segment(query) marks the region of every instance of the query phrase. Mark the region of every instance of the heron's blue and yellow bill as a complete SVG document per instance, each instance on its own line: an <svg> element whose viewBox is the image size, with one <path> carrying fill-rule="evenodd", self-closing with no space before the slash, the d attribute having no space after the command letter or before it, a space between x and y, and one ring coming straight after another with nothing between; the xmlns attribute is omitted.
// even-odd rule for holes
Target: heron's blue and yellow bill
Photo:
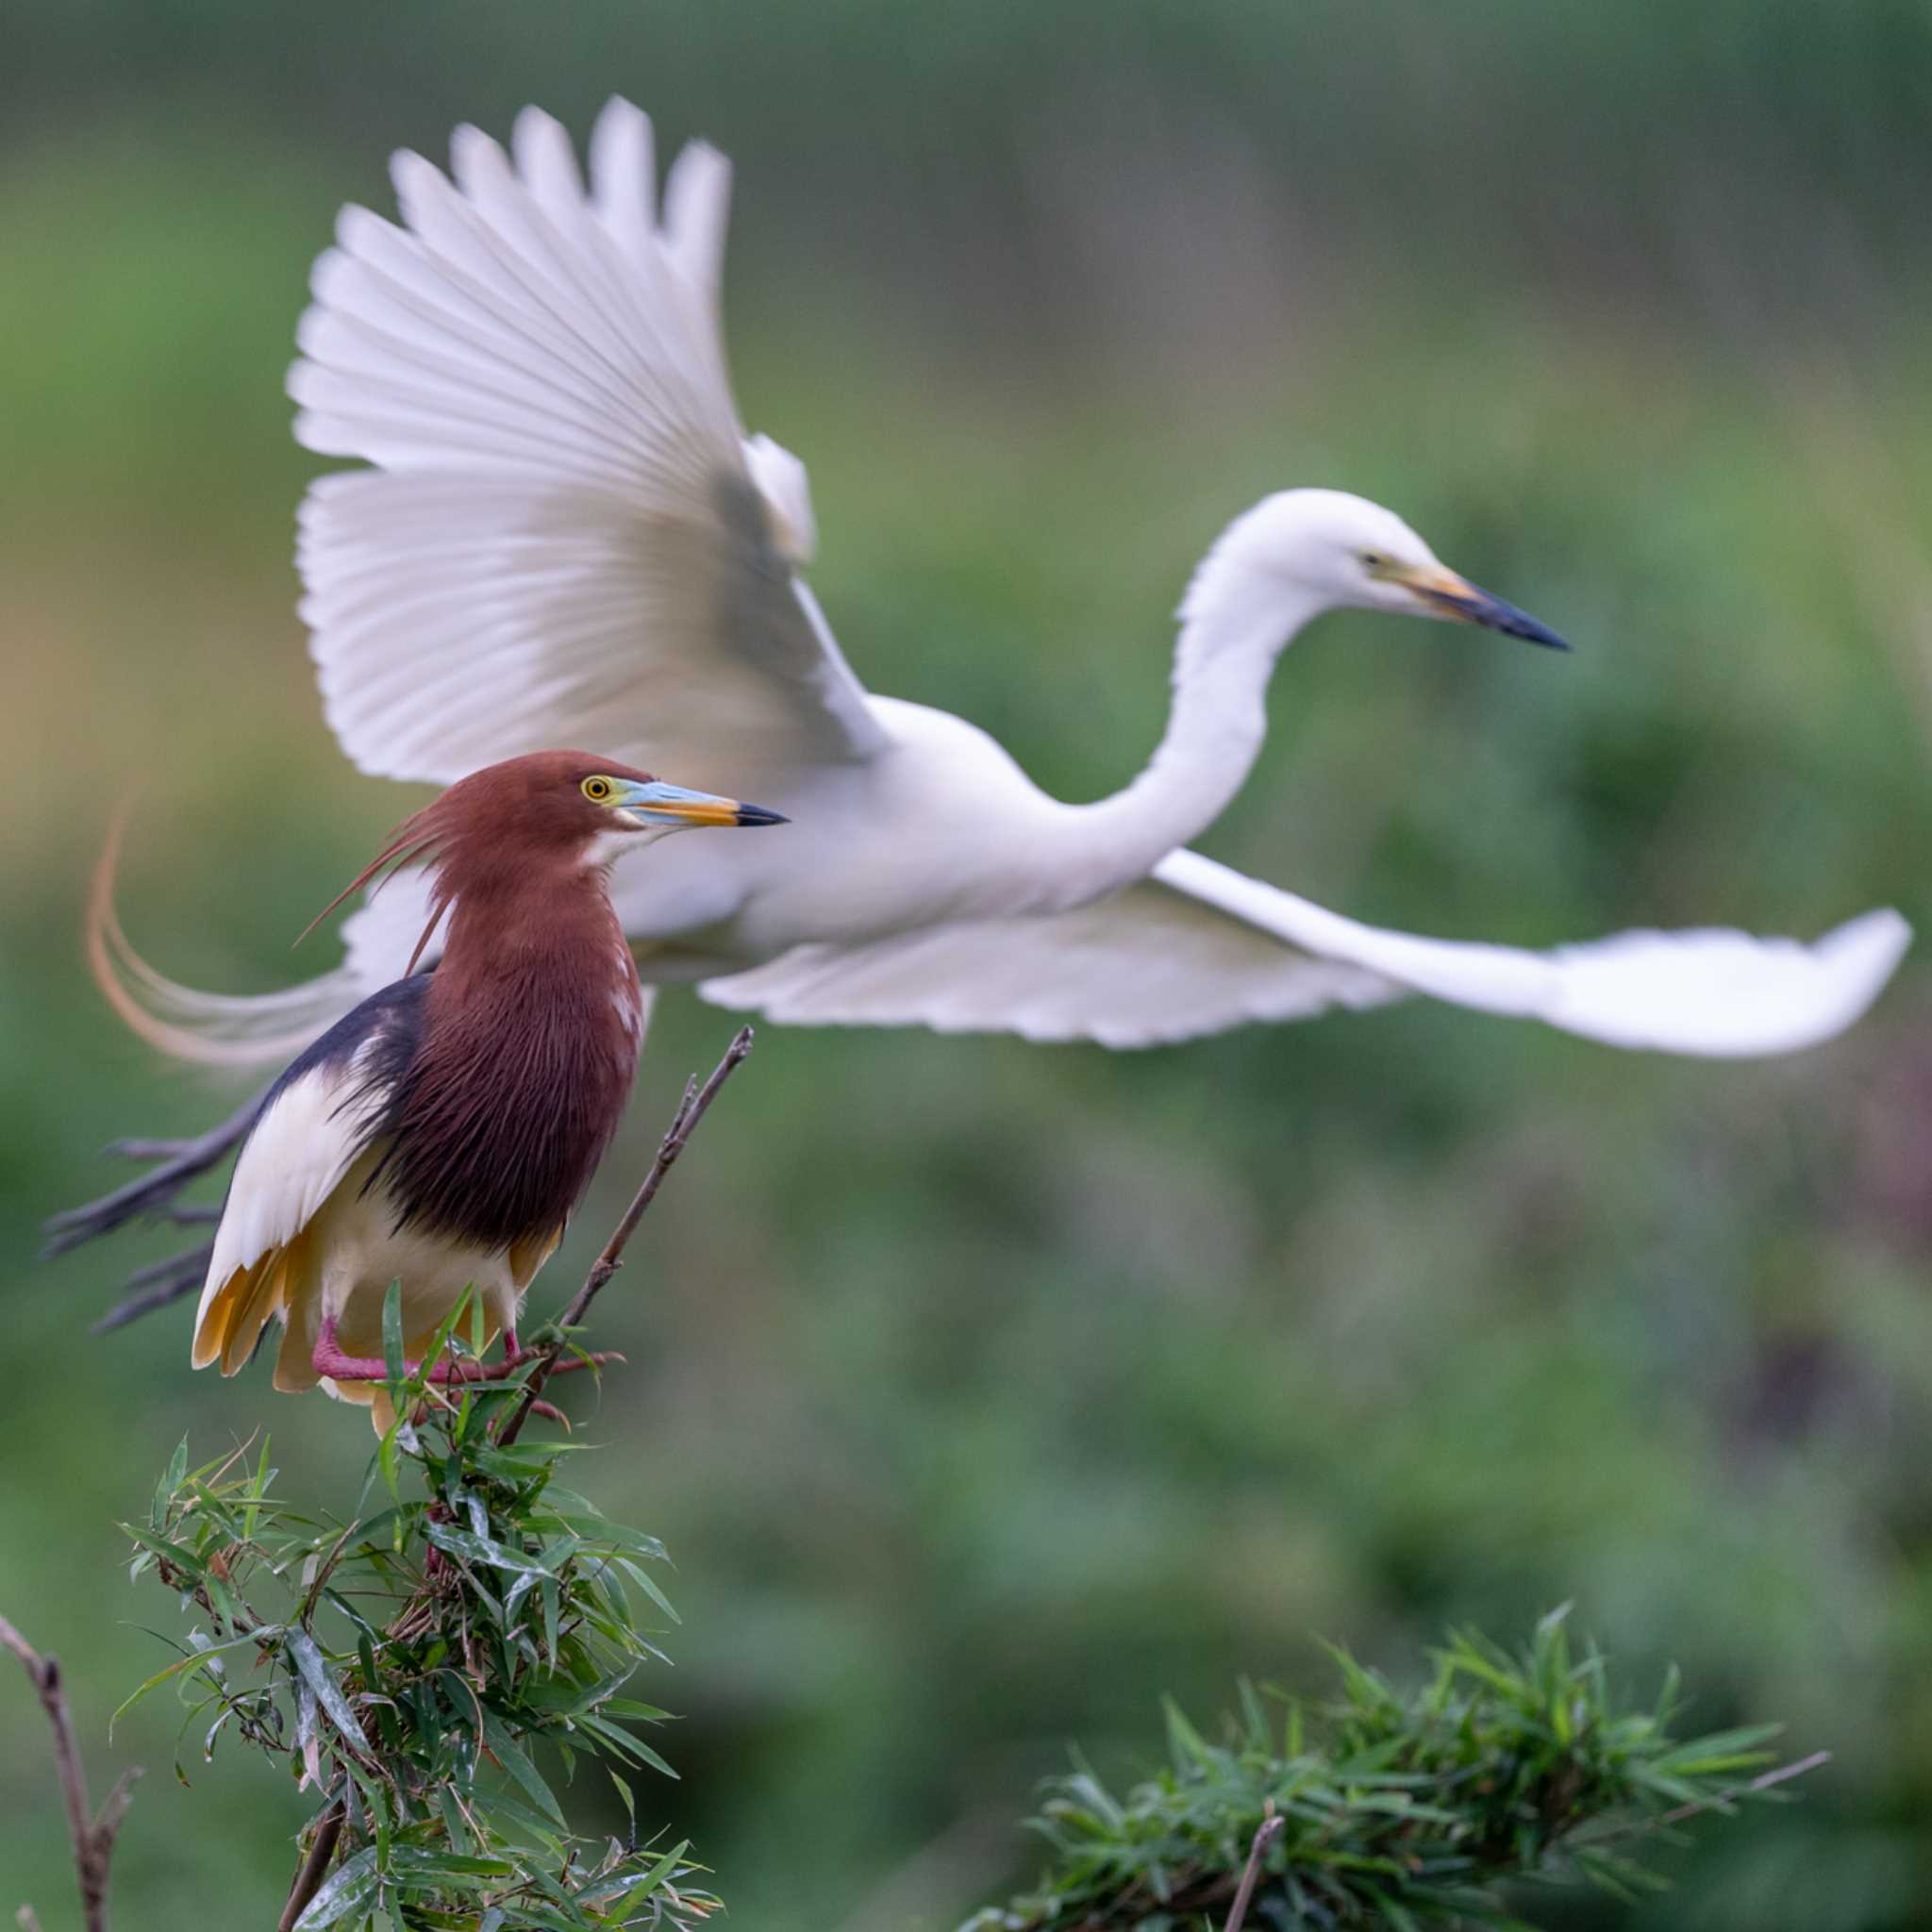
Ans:
<svg viewBox="0 0 1932 1932"><path fill-rule="evenodd" d="M1428 614L1485 627L1553 649L1570 650L1568 642L1528 613L1472 583L1444 565L1421 566L1394 565L1386 574L1387 578L1411 592Z"/></svg>
<svg viewBox="0 0 1932 1932"><path fill-rule="evenodd" d="M642 781L612 779L613 793L607 803L641 827L650 825L673 828L706 826L764 826L790 823L783 815L758 806L656 780Z"/></svg>

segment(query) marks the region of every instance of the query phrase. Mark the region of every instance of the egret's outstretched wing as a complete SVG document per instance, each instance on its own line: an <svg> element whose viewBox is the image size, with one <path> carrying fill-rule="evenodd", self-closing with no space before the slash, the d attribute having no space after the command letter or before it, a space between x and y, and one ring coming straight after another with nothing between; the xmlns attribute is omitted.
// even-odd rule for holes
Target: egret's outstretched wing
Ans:
<svg viewBox="0 0 1932 1932"><path fill-rule="evenodd" d="M794 573L813 542L804 468L768 440L744 441L730 394L716 306L730 177L724 158L700 144L680 154L657 210L650 122L627 102L611 101L593 131L589 192L560 125L533 108L518 117L510 156L473 127L453 137L451 176L407 152L392 164L402 226L351 206L316 269L290 387L304 444L375 467L319 478L302 508L299 558L326 714L350 759L375 774L443 783L508 755L577 742L743 791L762 770L867 757L884 741L858 686Z"/></svg>
<svg viewBox="0 0 1932 1932"><path fill-rule="evenodd" d="M1011 1032L1038 1041L1092 1041L1119 1050L1173 1043L1254 1022L1303 1019L1334 1006L1368 1007L1400 997L1405 989L1351 962L1319 958L1285 946L1272 934L1171 883L1151 877L1087 906L1062 913L936 925L857 946L816 944L796 947L763 967L702 983L701 993L716 1005L758 1009L781 1024L924 1024L945 1032Z"/></svg>
<svg viewBox="0 0 1932 1932"><path fill-rule="evenodd" d="M1869 912L1811 945L1717 930L1629 933L1545 952L1417 938L1361 925L1191 852L1166 858L1149 880L1071 913L951 925L858 947L804 946L758 970L705 983L703 994L718 1004L760 1008L775 1021L812 1024L924 1024L945 1031L1012 1031L1038 1040L1090 1039L1113 1047L1158 1044L1218 1031L1247 1021L1301 1018L1334 1005L1368 1007L1415 991L1493 1013L1534 1019L1607 1043L1707 1057L1757 1056L1795 1050L1829 1039L1862 1014L1891 974L1910 937L1896 912Z"/></svg>

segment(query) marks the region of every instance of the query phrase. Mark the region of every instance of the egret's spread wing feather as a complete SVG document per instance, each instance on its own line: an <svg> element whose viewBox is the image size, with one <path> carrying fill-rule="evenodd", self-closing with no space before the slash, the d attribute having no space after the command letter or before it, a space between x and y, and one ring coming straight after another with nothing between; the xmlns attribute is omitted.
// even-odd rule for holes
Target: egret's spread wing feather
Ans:
<svg viewBox="0 0 1932 1932"><path fill-rule="evenodd" d="M792 566L810 553L812 518L802 465L764 439L746 444L730 394L715 302L728 202L728 165L711 149L688 149L674 168L658 220L648 120L616 101L598 121L588 193L565 134L549 117L528 109L517 120L512 158L473 127L457 132L449 178L416 155L398 156L393 172L403 226L352 207L317 267L290 385L306 445L375 467L319 478L302 508L299 557L325 711L348 756L372 774L444 783L495 759L555 743L593 743L641 764L748 787L762 771L871 756L884 741L858 682L806 601Z"/></svg>
<svg viewBox="0 0 1932 1932"><path fill-rule="evenodd" d="M1886 983L1909 941L1911 929L1894 910L1869 911L1808 945L1790 939L1761 939L1732 930L1633 931L1546 952L1420 938L1360 924L1192 853L1180 851L1160 861L1154 875L1164 883L1274 935L1287 946L1383 975L1395 985L1467 1008L1543 1021L1560 1029L1618 1046L1717 1058L1758 1056L1794 1051L1832 1038L1860 1017Z"/></svg>
<svg viewBox="0 0 1932 1932"><path fill-rule="evenodd" d="M759 968L703 985L714 1004L760 1009L774 1021L804 1024L924 1024L943 1031L1010 1031L1037 1041L1091 1040L1115 1048L1168 1043L1253 1022L1306 1018L1331 1007L1370 1008L1414 992L1494 1013L1533 1019L1611 1044L1719 1058L1792 1051L1830 1038L1860 1016L1889 977L1910 936L1896 913L1871 912L1810 945L1724 931L1634 932L1546 953L1411 937L1359 924L1188 851L1163 859L1149 879L1079 909L1050 915L958 924L854 946L804 945Z"/></svg>
<svg viewBox="0 0 1932 1932"><path fill-rule="evenodd" d="M714 1004L761 1010L777 1023L924 1025L946 1032L1011 1032L1038 1041L1091 1041L1118 1050L1173 1043L1254 1022L1298 1020L1335 1006L1367 1008L1401 996L1402 988L1353 963L1310 957L1284 946L1273 935L1168 883L1152 878L1070 912L945 924L856 946L806 945L753 971L705 982L700 991Z"/></svg>

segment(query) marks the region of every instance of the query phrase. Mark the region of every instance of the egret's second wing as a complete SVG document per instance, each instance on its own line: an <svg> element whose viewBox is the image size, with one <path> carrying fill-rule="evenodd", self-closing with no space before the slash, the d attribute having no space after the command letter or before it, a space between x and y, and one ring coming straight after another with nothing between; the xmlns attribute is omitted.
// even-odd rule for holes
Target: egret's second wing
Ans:
<svg viewBox="0 0 1932 1932"><path fill-rule="evenodd" d="M1174 1043L1250 1023L1301 1019L1334 1006L1371 1007L1403 995L1403 987L1350 962L1314 957L1183 889L1152 877L1091 904L1061 913L943 924L857 946L804 945L758 969L705 982L699 991L715 1005L758 1009L785 1024L924 1024L944 1032L1010 1032L1037 1041L1091 1041L1119 1050Z"/></svg>
<svg viewBox="0 0 1932 1932"><path fill-rule="evenodd" d="M883 741L861 691L793 572L812 541L803 468L765 439L744 441L729 391L715 300L729 187L726 163L708 147L687 148L670 173L661 217L656 204L650 123L629 103L612 101L592 136L589 192L559 125L532 108L517 120L512 158L473 127L454 136L450 178L412 153L392 165L403 225L350 207L315 271L291 383L303 443L375 467L318 479L303 508L299 556L326 715L352 761L380 775L444 783L498 758L556 744L581 744L704 782L800 762L868 757Z"/></svg>
<svg viewBox="0 0 1932 1932"><path fill-rule="evenodd" d="M1150 879L1070 913L949 925L855 947L801 946L758 970L708 982L700 990L716 1004L760 1008L775 1021L807 1024L922 1024L951 1031L1012 1031L1036 1040L1090 1039L1116 1048L1167 1043L1252 1022L1304 1018L1333 1006L1371 1007L1413 991L1493 1013L1535 1019L1607 1043L1717 1058L1790 1052L1832 1037L1858 1017L1888 980L1910 936L1897 913L1871 912L1810 945L1724 931L1635 932L1548 952L1416 938L1362 925L1190 852L1164 858Z"/></svg>
<svg viewBox="0 0 1932 1932"><path fill-rule="evenodd" d="M1491 1013L1541 1020L1559 1029L1621 1047L1711 1058L1749 1058L1796 1051L1833 1038L1860 1017L1886 984L1912 938L1908 924L1893 909L1871 910L1810 943L1724 929L1635 930L1541 952L1498 945L1425 939L1362 925L1189 851L1161 860L1156 877L1275 935L1284 944L1382 974L1405 989Z"/></svg>

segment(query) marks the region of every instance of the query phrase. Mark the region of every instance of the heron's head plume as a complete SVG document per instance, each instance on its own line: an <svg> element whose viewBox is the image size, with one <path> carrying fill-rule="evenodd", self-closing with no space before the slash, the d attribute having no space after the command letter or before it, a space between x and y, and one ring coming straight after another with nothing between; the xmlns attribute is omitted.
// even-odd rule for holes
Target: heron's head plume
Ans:
<svg viewBox="0 0 1932 1932"><path fill-rule="evenodd" d="M1181 612L1191 624L1206 624L1214 606L1278 608L1289 627L1324 608L1359 608L1474 624L1554 648L1568 648L1559 637L1526 613L1474 585L1438 559L1428 545L1395 513L1358 496L1326 489L1296 489L1268 496L1230 525L1201 568Z"/></svg>
<svg viewBox="0 0 1932 1932"><path fill-rule="evenodd" d="M431 917L408 968L411 972L442 913L460 893L482 886L512 889L609 865L623 850L699 826L758 826L787 823L780 814L727 797L680 787L606 757L569 749L531 754L492 764L458 781L395 829L384 848L311 923L304 935L353 892L419 859L437 870Z"/></svg>

